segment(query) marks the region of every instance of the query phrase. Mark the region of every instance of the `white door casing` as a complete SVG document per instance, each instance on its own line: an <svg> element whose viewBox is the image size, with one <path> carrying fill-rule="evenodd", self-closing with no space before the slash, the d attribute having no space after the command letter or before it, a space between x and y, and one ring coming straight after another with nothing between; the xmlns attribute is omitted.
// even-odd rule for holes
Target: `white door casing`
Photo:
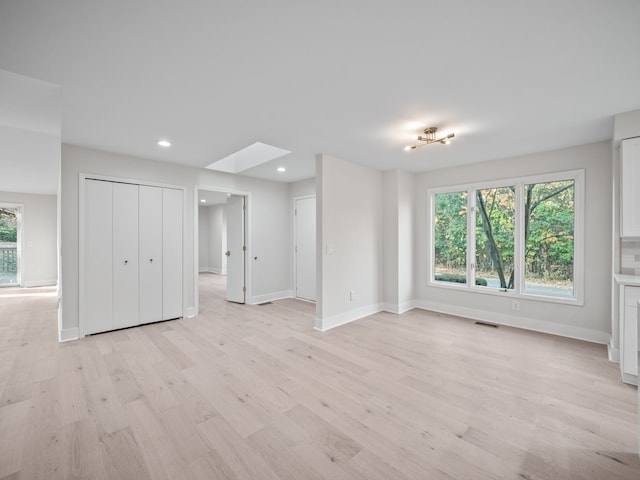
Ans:
<svg viewBox="0 0 640 480"><path fill-rule="evenodd" d="M227 249L226 253L227 259L227 300L232 302L241 303L245 303L245 260L246 250L244 224L245 226L245 197L235 195L228 198L225 207L227 226Z"/></svg>
<svg viewBox="0 0 640 480"><path fill-rule="evenodd" d="M307 300L316 301L316 201L315 197L307 197L295 199L294 222L295 220L295 259L296 297Z"/></svg>
<svg viewBox="0 0 640 480"><path fill-rule="evenodd" d="M183 189L158 185L152 186L106 179L85 178L81 183L80 230L80 334L85 335L183 316L183 262L184 258Z"/></svg>

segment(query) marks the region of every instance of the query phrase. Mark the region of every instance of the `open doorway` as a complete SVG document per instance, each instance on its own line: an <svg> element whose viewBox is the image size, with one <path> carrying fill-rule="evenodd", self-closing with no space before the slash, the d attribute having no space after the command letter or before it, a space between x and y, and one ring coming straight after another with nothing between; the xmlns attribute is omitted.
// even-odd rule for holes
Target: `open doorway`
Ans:
<svg viewBox="0 0 640 480"><path fill-rule="evenodd" d="M21 218L22 209L21 205L9 203L0 203L0 287L11 286L19 286L21 283Z"/></svg>
<svg viewBox="0 0 640 480"><path fill-rule="evenodd" d="M198 234L197 264L199 273L197 283L200 288L206 289L208 294L236 303L245 303L247 299L247 272L246 211L247 195L198 187L196 193L198 208L197 218Z"/></svg>

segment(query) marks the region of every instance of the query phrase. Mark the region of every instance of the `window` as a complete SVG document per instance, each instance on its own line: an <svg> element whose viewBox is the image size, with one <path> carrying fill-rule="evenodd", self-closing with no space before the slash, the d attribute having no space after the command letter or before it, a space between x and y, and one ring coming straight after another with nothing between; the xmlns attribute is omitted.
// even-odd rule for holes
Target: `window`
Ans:
<svg viewBox="0 0 640 480"><path fill-rule="evenodd" d="M431 285L455 287L493 294L510 293L516 295L566 303L582 303L583 206L581 201L584 181L583 170L556 174L435 190L430 192L432 219Z"/></svg>
<svg viewBox="0 0 640 480"><path fill-rule="evenodd" d="M435 279L439 281L448 282L466 283L467 220L467 191L461 191L439 194L435 194L435 223L434 227L435 273Z"/></svg>

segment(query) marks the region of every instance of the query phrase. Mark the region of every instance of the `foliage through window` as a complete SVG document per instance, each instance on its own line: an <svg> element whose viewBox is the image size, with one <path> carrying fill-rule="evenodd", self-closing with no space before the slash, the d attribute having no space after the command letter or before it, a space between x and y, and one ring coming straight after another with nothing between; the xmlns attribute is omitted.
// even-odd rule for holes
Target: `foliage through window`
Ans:
<svg viewBox="0 0 640 480"><path fill-rule="evenodd" d="M582 188L583 172L577 171L477 186L472 186L431 193L433 220L432 281L438 284L461 284L471 288L490 291L514 291L518 294L572 299L576 298L576 269L577 251L582 249L582 239L576 243L576 225L581 225L582 210L576 204L578 187Z"/></svg>

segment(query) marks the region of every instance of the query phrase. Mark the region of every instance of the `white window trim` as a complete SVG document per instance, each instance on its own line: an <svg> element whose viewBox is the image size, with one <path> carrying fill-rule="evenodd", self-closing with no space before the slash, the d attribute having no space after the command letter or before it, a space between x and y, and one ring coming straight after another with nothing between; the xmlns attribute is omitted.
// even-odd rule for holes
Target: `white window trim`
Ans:
<svg viewBox="0 0 640 480"><path fill-rule="evenodd" d="M427 189L427 194L429 203L428 218L429 238L428 273L427 286L432 287L466 291L486 295L490 295L580 306L584 306L584 250L585 230L584 226L585 210L585 169L580 169L529 176L480 182ZM574 295L570 297L547 295L525 291L523 269L524 231L523 210L521 206L523 199L524 185L573 179L574 183L574 266L573 279ZM475 261L475 195L471 195L472 190L501 187L516 186L516 208L515 229L516 243L514 247L514 258L515 280L514 289L505 291L488 287L476 286L473 268ZM436 281L434 276L435 256L434 246L435 228L435 194L467 191L467 284Z"/></svg>

